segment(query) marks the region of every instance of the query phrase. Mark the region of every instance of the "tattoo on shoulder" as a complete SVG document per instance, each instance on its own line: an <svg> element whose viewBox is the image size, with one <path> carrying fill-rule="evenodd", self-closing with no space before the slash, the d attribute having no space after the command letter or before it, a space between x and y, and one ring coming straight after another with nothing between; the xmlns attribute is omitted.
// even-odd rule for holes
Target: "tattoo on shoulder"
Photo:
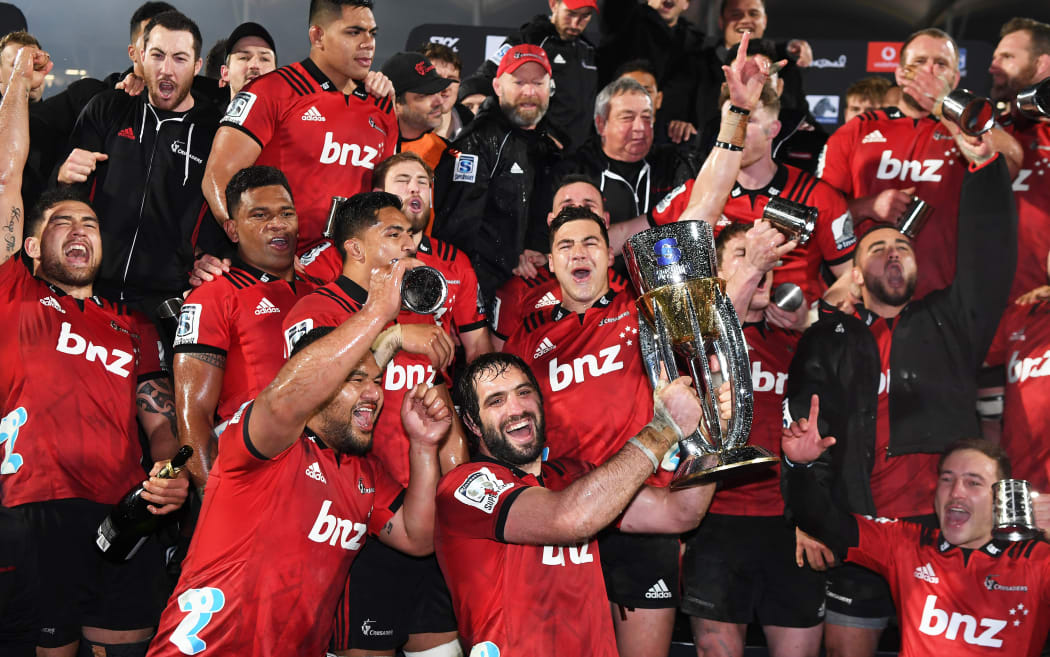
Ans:
<svg viewBox="0 0 1050 657"><path fill-rule="evenodd" d="M393 523L392 521L388 521L388 522L384 527L383 531L388 535L392 534L393 527Z"/></svg>
<svg viewBox="0 0 1050 657"><path fill-rule="evenodd" d="M205 352L192 352L183 354L189 357L214 366L225 370L226 359L225 355Z"/></svg>
<svg viewBox="0 0 1050 657"><path fill-rule="evenodd" d="M165 379L155 379L141 383L138 389L136 399L138 409L143 412L160 414L166 418L170 424L173 435L176 435L176 423L175 406L170 382Z"/></svg>

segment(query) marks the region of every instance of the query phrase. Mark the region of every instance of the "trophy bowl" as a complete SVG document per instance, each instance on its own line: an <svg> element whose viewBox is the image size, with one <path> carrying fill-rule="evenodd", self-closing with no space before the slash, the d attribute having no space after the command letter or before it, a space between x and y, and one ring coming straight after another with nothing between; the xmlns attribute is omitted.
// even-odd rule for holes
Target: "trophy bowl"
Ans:
<svg viewBox="0 0 1050 657"><path fill-rule="evenodd" d="M1042 535L1041 530L1036 526L1032 501L1033 495L1028 480L1006 479L993 483L993 535L997 538L1013 541L1022 541L1037 538Z"/></svg>
<svg viewBox="0 0 1050 657"><path fill-rule="evenodd" d="M812 235L818 216L818 212L816 208L778 197L772 197L768 202L763 212L763 217L784 234L788 240L796 240L799 246L806 244Z"/></svg>

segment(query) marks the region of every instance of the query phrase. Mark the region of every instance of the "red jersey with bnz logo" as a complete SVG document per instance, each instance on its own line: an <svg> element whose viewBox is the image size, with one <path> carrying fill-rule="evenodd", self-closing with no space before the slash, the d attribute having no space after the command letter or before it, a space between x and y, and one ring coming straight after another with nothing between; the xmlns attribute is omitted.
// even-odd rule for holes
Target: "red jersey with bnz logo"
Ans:
<svg viewBox="0 0 1050 657"><path fill-rule="evenodd" d="M753 414L752 429L746 443L766 448L779 457L782 431L782 406L788 371L800 334L763 323L745 323L743 330L750 360L753 394ZM779 463L772 467L726 481L712 500L710 513L740 516L779 516L783 514L784 504L780 488Z"/></svg>
<svg viewBox="0 0 1050 657"><path fill-rule="evenodd" d="M153 657L192 655L322 655L330 637L336 606L351 565L370 532L377 535L400 507L404 491L372 457L343 457L306 434L274 458L264 458L252 444L247 424L255 404L250 404L231 419L225 441L209 477L207 493L178 584L167 603L148 654Z"/></svg>
<svg viewBox="0 0 1050 657"><path fill-rule="evenodd" d="M1033 289L1047 284L1047 256L1050 251L1050 124L1037 122L1023 127L1013 124L1004 126L1005 130L1016 138L1022 146L1024 154L1021 167L1012 184L1018 213L1018 243L1017 266L1010 294L1010 301Z"/></svg>
<svg viewBox="0 0 1050 657"><path fill-rule="evenodd" d="M174 343L176 353L209 353L221 355L226 358L221 391L216 412L219 421L226 421L246 402L254 398L272 381L285 361L282 336L282 319L298 300L315 289L313 284L299 279L289 282L275 277L238 261L223 277L205 283L191 292L182 307L178 331Z"/></svg>
<svg viewBox="0 0 1050 657"><path fill-rule="evenodd" d="M503 351L518 356L528 363L540 385L543 396L547 439L551 458L566 457L597 464L604 463L651 420L653 415L653 393L638 346L638 323L634 301L629 295L610 291L582 314L566 310L559 304L548 310L531 313L505 344ZM666 485L672 473L663 469L647 482Z"/></svg>
<svg viewBox="0 0 1050 657"><path fill-rule="evenodd" d="M468 257L456 247L429 236L423 236L418 248L416 256L421 262L438 270L445 278L448 285L448 295L444 305L434 315L436 324L442 327L450 336L483 328L487 322L484 309L478 301L479 290L476 275ZM328 239L304 254L300 260L308 276L318 281L331 282L341 275L343 263L333 243Z"/></svg>
<svg viewBox="0 0 1050 657"><path fill-rule="evenodd" d="M401 422L400 411L405 394L419 384L424 382L428 387L447 383L443 373L435 370L428 357L399 350L383 372L384 411L380 413L374 431L378 439L373 443L372 452L399 483L407 487L409 479L409 441ZM311 330L320 327L337 327L362 308L367 298L367 291L346 277L341 276L335 281L323 286L302 298L283 321L285 347L289 353L299 339ZM433 316L402 311L395 321L402 324L433 324Z"/></svg>
<svg viewBox="0 0 1050 657"><path fill-rule="evenodd" d="M821 265L835 266L851 260L856 241L852 219L845 199L840 192L805 171L779 163L775 175L763 189L749 190L735 183L715 231L716 237L724 226L732 222L750 224L761 217L770 198L778 197L818 209L818 217L809 243L791 251L782 258L782 264L774 269L774 286L789 282L801 287L810 303L820 297L828 287L821 275ZM686 210L695 180L690 180L674 190L654 209L653 216L658 224L672 223Z"/></svg>
<svg viewBox="0 0 1050 657"><path fill-rule="evenodd" d="M1006 364L1006 376L1003 421L1000 443L1010 456L1014 478L1028 480L1036 491L1050 492L1050 408L1046 402L1050 397L1050 302L1045 301L1032 305L1022 306L1010 305L1005 312L986 358L987 365L993 366Z"/></svg>
<svg viewBox="0 0 1050 657"><path fill-rule="evenodd" d="M33 502L77 498L111 505L145 478L136 422L136 394L139 383L164 376L160 363L160 341L150 320L120 305L95 297L79 301L32 275L18 254L0 265L0 313L5 319L0 330L0 352L3 364L0 373L0 502L7 507Z"/></svg>
<svg viewBox="0 0 1050 657"><path fill-rule="evenodd" d="M829 139L821 156L817 175L850 198L860 198L874 195L888 189L916 188L914 194L932 207L933 212L914 242L919 268L915 298L920 298L931 291L947 287L954 279L960 190L965 173L969 165L946 128L933 118L912 119L905 116L895 107L866 112L840 127ZM861 235L871 227L866 223L857 226Z"/></svg>
<svg viewBox="0 0 1050 657"><path fill-rule="evenodd" d="M540 478L487 459L480 459L452 470L439 483L436 501L435 552L451 594L460 637L473 655L524 657L563 655L586 655L594 657L618 656L596 539L569 546L511 544L504 540L504 526L511 506L518 495L529 487L540 486L559 492L591 469L585 464L568 459L543 462Z"/></svg>
<svg viewBox="0 0 1050 657"><path fill-rule="evenodd" d="M376 164L394 154L399 132L391 98L377 99L367 94L360 84L352 94L343 94L309 58L255 79L233 98L221 123L245 132L263 148L255 164L277 167L286 175L291 186L299 218L299 252L303 253L321 241L333 196L349 197L357 193L371 190L372 172Z"/></svg>
<svg viewBox="0 0 1050 657"><path fill-rule="evenodd" d="M901 657L987 656L1032 657L1040 654L1050 628L1050 546L1040 541L1008 542L993 541L978 549L964 549L949 544L939 533L916 524L883 518L856 517L859 531L858 547L849 548L846 559L881 574L889 585L898 613L901 631Z"/></svg>
<svg viewBox="0 0 1050 657"><path fill-rule="evenodd" d="M498 337L505 340L520 326L523 318L531 313L553 307L561 302L562 297L560 285L555 276L547 266L537 269L537 275L530 278L514 275L496 293L492 322L493 330ZM630 281L610 267L608 271L608 285L612 291L621 292L632 287Z"/></svg>

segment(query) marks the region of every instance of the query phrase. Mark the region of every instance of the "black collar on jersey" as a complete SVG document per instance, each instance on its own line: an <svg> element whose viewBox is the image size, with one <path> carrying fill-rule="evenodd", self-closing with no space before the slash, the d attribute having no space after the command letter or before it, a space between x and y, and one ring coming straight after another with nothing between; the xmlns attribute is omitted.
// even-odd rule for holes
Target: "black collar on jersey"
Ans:
<svg viewBox="0 0 1050 657"><path fill-rule="evenodd" d="M742 330L748 327L755 327L758 332L764 337L766 337L766 333L771 329L771 326L767 323L765 319L763 319L756 322L745 322L741 325Z"/></svg>
<svg viewBox="0 0 1050 657"><path fill-rule="evenodd" d="M335 282L338 287L351 299L363 306L367 300L368 292L355 282L344 275L340 275Z"/></svg>
<svg viewBox="0 0 1050 657"><path fill-rule="evenodd" d="M895 317L886 318L881 316L867 308L861 303L855 304L855 309L858 317L865 322L866 326L870 327L879 319L883 319L886 323L888 327L892 330L896 321L900 317L900 313Z"/></svg>
<svg viewBox="0 0 1050 657"><path fill-rule="evenodd" d="M610 288L605 294L592 304L591 308L605 308L609 306L618 293ZM576 313L564 308L560 303L552 308L552 320L558 321L566 317L576 314L582 315L585 313Z"/></svg>
<svg viewBox="0 0 1050 657"><path fill-rule="evenodd" d="M745 189L736 181L731 192L731 198L736 198L745 194L751 197L753 203L755 198L759 196L775 197L779 196L783 193L788 182L789 173L785 165L778 163L776 171L769 183L762 188L758 189Z"/></svg>
<svg viewBox="0 0 1050 657"><path fill-rule="evenodd" d="M994 538L976 550L995 558L1000 556L1011 546L1011 542ZM946 540L940 532L938 532L937 541L937 548L940 553L947 553L954 549L959 549L963 554L966 559L973 550L953 545Z"/></svg>
<svg viewBox="0 0 1050 657"><path fill-rule="evenodd" d="M303 68L317 83L321 90L331 92L337 92L339 91L334 84L319 68L309 57L299 62Z"/></svg>
<svg viewBox="0 0 1050 657"><path fill-rule="evenodd" d="M478 453L470 461L475 462L492 463L509 469L515 476L521 479L531 476L531 473L525 471L511 464L497 460L484 454ZM540 484L543 485L542 470L541 474L535 477Z"/></svg>
<svg viewBox="0 0 1050 657"><path fill-rule="evenodd" d="M69 296L65 291L46 280L35 275L33 272L32 260L25 254L24 249L13 257L18 258L21 263L28 271L29 275L48 287L52 293L57 297ZM98 306L102 308L102 301L97 295L93 295L88 298ZM74 299L80 310L84 310L84 300L80 299Z"/></svg>
<svg viewBox="0 0 1050 657"><path fill-rule="evenodd" d="M333 449L325 443L317 434L308 427L304 427L304 435L317 445L318 448L322 450ZM351 458L349 457L351 456L337 450L333 450L335 457L337 467L341 467L343 457Z"/></svg>
<svg viewBox="0 0 1050 657"><path fill-rule="evenodd" d="M259 281L265 283L275 281L284 280L280 278L255 267L237 256L231 258L231 265L242 270ZM293 269L293 276L292 283L304 280Z"/></svg>
<svg viewBox="0 0 1050 657"><path fill-rule="evenodd" d="M430 236L424 234L417 248L417 251L423 253L430 255L433 254L433 248Z"/></svg>

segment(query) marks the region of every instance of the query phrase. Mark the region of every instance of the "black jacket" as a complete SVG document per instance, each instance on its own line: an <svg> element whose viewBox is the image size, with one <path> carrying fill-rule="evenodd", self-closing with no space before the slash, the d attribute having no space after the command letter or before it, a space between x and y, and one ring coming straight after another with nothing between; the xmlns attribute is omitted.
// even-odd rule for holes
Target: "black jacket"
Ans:
<svg viewBox="0 0 1050 657"><path fill-rule="evenodd" d="M222 114L213 104L195 95L194 107L184 113L161 111L148 104L146 92L135 98L115 89L96 95L79 115L66 155L75 148L107 153L109 159L99 163L92 177L84 185L98 213L103 243L103 262L95 287L101 296L134 303L157 293L179 293L188 286L187 275L192 266L195 240L205 222L215 223L206 206L201 189L204 167Z"/></svg>
<svg viewBox="0 0 1050 657"><path fill-rule="evenodd" d="M546 188L550 183L552 170L560 157L558 147L548 134L545 118L534 130L522 130L509 121L494 98L488 98L481 107L476 118L466 126L442 157L435 174L435 214L434 237L455 245L467 254L474 266L485 298L490 301L498 287L510 278L523 248L547 251L546 216L551 208L533 200L551 197Z"/></svg>
<svg viewBox="0 0 1050 657"><path fill-rule="evenodd" d="M551 96L547 116L548 121L562 130L566 139L564 145L567 152L579 148L592 132L594 101L598 91L598 76L595 47L583 36L571 41L562 41L548 15L537 15L528 23L522 25L519 31L507 37L497 52L490 58L484 61L474 76L486 80L485 88L491 90L491 82L498 69L499 60L508 48L524 43L540 46L546 53L552 67L552 78L555 83L555 93Z"/></svg>
<svg viewBox="0 0 1050 657"><path fill-rule="evenodd" d="M1002 156L967 176L961 190L956 277L950 286L908 304L896 319L891 342L889 396L890 430L889 455L939 453L955 439L980 435L976 414L976 377L1006 304L1016 262L1017 218L1008 171ZM791 365L786 389L788 420L807 416L812 393L820 396L819 430L822 436L835 436L837 441L814 467L823 485L847 512L876 515L869 482L875 458L877 395L880 373L878 347L864 320L834 310L809 329L801 339Z"/></svg>

